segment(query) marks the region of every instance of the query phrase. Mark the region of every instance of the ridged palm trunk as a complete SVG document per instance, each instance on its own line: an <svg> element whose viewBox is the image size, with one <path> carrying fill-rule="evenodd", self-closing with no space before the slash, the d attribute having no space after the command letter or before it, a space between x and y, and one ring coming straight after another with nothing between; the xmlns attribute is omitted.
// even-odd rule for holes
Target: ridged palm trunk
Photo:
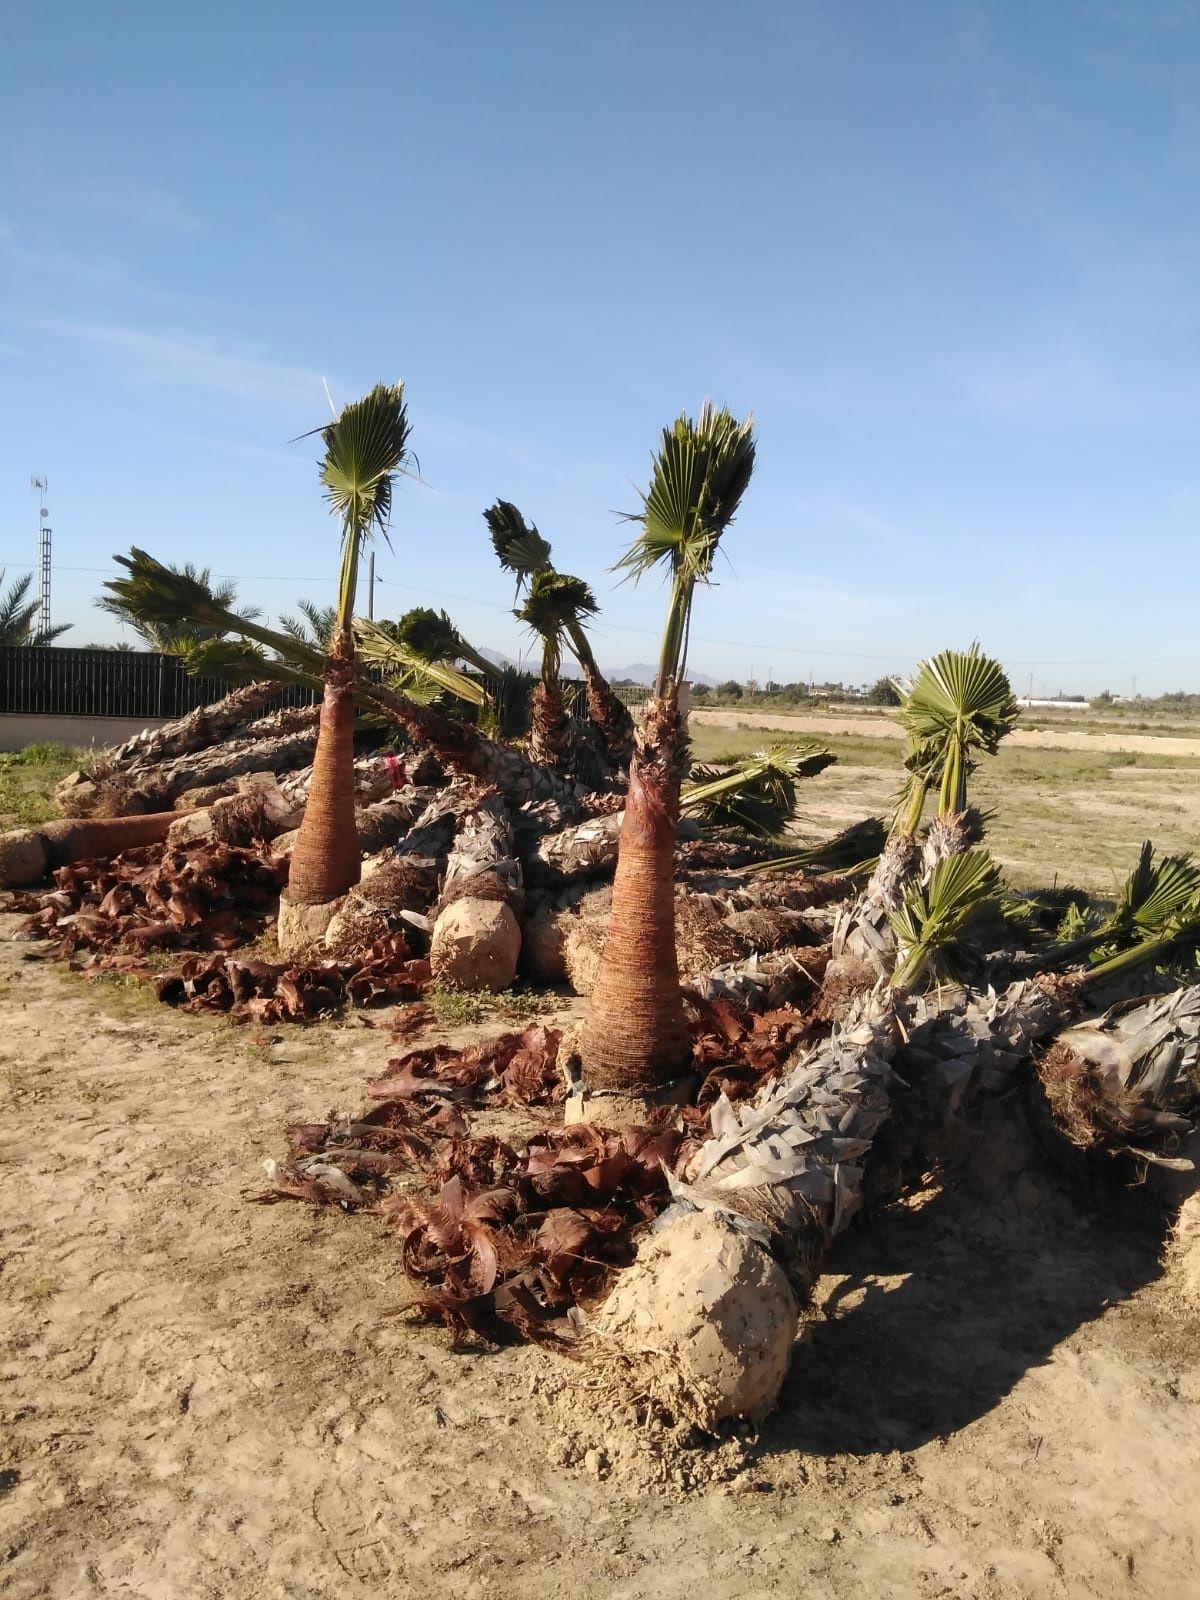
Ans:
<svg viewBox="0 0 1200 1600"><path fill-rule="evenodd" d="M531 699L531 728L529 740L529 753L532 760L556 771L569 772L573 770L574 740L573 729L560 684L541 681L535 686Z"/></svg>
<svg viewBox="0 0 1200 1600"><path fill-rule="evenodd" d="M635 745L635 724L629 708L616 694L599 668L582 627L570 629L571 644L584 674L589 717L601 735L610 760L619 768L628 768L632 759Z"/></svg>
<svg viewBox="0 0 1200 1600"><path fill-rule="evenodd" d="M511 804L518 807L526 803L554 800L569 810L579 799L579 790L574 782L512 747L487 737L471 724L455 719L383 686L365 681L360 685L363 697L403 728L418 749L428 750L448 772L456 776L475 777L500 789Z"/></svg>
<svg viewBox="0 0 1200 1600"><path fill-rule="evenodd" d="M360 879L360 857L355 815L354 737L355 727L354 684L355 664L353 640L348 628L343 628L332 645L326 676L312 779L304 815L292 857L288 889L288 900L297 905L325 904L338 898Z"/></svg>
<svg viewBox="0 0 1200 1600"><path fill-rule="evenodd" d="M692 1049L685 1024L675 939L674 853L686 746L674 683L662 698L652 702L638 736L619 844L610 927L580 1044L583 1084L589 1095L606 1093L650 1100L669 1093L688 1073Z"/></svg>
<svg viewBox="0 0 1200 1600"><path fill-rule="evenodd" d="M284 683L262 680L239 686L219 700L156 728L146 728L115 749L105 753L101 763L106 774L132 767L140 767L207 748L229 732L254 718L284 691Z"/></svg>
<svg viewBox="0 0 1200 1600"><path fill-rule="evenodd" d="M24 887L42 881L55 868L83 860L111 858L128 849L165 840L176 813L170 812L106 819L68 819L47 823L38 828L22 828L0 834L0 888Z"/></svg>

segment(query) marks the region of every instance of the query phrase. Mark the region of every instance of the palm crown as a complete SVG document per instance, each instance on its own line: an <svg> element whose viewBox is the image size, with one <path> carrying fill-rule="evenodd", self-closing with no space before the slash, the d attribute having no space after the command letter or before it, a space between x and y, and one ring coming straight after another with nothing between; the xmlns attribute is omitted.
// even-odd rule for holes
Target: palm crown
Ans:
<svg viewBox="0 0 1200 1600"><path fill-rule="evenodd" d="M998 661L982 654L977 642L966 651L945 651L922 663L912 684L902 688L901 720L910 737L911 751L907 763L910 775L904 795L916 806L940 776L939 812L942 816L966 810L966 779L972 769L971 753L976 750L992 755L1017 721L1019 710L1008 679Z"/></svg>
<svg viewBox="0 0 1200 1600"><path fill-rule="evenodd" d="M545 568L534 573L529 581L529 591L525 603L515 613L518 619L525 622L541 637L543 645L542 676L547 683L557 679L560 674L563 633L570 635L582 628L584 617L595 613L599 609L590 587L584 580Z"/></svg>
<svg viewBox="0 0 1200 1600"><path fill-rule="evenodd" d="M362 398L347 405L333 421L320 430L326 449L319 471L328 502L343 526L342 564L338 592L337 617L339 629L348 627L353 613L359 558L364 545L376 531L386 532L391 510L393 478L407 463L410 428L404 398L404 383L377 386Z"/></svg>
<svg viewBox="0 0 1200 1600"><path fill-rule="evenodd" d="M518 508L511 502L498 500L483 513L491 536L494 549L501 566L516 575L518 596L536 573L551 566L551 545L539 533L535 525L527 523Z"/></svg>
<svg viewBox="0 0 1200 1600"><path fill-rule="evenodd" d="M640 534L618 565L636 579L657 565L665 565L672 584L671 600L663 640L656 691L662 694L669 679L680 677L685 669L691 609L696 583L709 582L720 540L734 518L753 471L755 454L752 417L738 422L726 407L718 410L707 400L695 421L683 413L670 428L664 429L641 511L624 519L640 524Z"/></svg>

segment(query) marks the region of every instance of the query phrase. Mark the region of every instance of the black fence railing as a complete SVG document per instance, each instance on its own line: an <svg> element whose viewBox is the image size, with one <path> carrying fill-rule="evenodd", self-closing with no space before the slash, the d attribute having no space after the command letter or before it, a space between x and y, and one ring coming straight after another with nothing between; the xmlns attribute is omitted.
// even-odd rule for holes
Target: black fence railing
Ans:
<svg viewBox="0 0 1200 1600"><path fill-rule="evenodd" d="M59 648L0 647L0 713L36 714L159 719L178 717L220 698L231 688L228 680L190 675L180 657L147 651ZM506 675L488 685L501 702L500 723L515 733L528 726L528 700L536 679L528 674ZM564 687L568 709L578 720L587 716L584 684L566 680ZM314 693L300 686L288 686L278 704L301 705L312 703ZM617 687L617 694L634 708L649 698L649 690L634 685Z"/></svg>
<svg viewBox="0 0 1200 1600"><path fill-rule="evenodd" d="M0 712L107 717L175 718L218 699L229 691L229 682L218 678L191 676L180 658L155 652L60 648L1 647L0 652ZM302 705L312 702L312 692L301 687L289 687L281 704Z"/></svg>

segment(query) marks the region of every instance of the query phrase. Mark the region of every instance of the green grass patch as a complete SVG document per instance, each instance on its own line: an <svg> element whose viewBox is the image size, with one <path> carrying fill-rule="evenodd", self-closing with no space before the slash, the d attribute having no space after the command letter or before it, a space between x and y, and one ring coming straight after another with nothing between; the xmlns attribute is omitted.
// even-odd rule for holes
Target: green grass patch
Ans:
<svg viewBox="0 0 1200 1600"><path fill-rule="evenodd" d="M41 742L27 746L20 752L0 755L0 828L34 826L55 816L52 791L62 778L82 764L86 755L60 744Z"/></svg>
<svg viewBox="0 0 1200 1600"><path fill-rule="evenodd" d="M490 1016L498 1016L519 1022L527 1022L557 1009L561 1002L557 997L538 992L509 990L495 995L480 991L468 991L437 983L428 986L424 997L439 1024L445 1027L465 1026L480 1023Z"/></svg>

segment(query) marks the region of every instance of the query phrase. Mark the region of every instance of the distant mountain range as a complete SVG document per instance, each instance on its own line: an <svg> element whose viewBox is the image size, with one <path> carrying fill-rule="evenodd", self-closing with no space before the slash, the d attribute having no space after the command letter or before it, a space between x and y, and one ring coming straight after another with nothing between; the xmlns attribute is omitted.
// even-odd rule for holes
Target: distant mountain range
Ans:
<svg viewBox="0 0 1200 1600"><path fill-rule="evenodd" d="M602 666L601 670L611 682L629 681L646 686L653 685L657 672L656 666L640 662L618 667ZM517 662L498 650L483 648L480 653L490 661L501 667L517 667ZM715 687L719 680L701 672L689 671L688 677L691 682ZM537 671L537 652L526 658L526 670Z"/></svg>

